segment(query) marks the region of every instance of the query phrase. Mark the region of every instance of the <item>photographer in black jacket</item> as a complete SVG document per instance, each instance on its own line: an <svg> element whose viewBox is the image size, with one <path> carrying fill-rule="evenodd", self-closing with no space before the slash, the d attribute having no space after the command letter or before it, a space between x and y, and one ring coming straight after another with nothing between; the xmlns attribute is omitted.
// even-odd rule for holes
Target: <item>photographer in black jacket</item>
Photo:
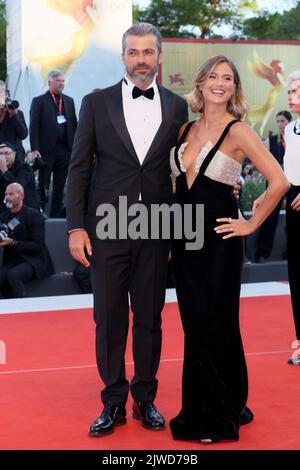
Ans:
<svg viewBox="0 0 300 470"><path fill-rule="evenodd" d="M14 297L25 297L24 281L28 281L34 279L42 279L49 276L54 273L54 267L48 250L45 244L45 222L44 218L40 212L32 208L23 205L24 195L23 187L17 183L12 183L6 189L5 196L6 210L0 214L0 246L3 250L3 263L0 269L0 293L4 298Z"/></svg>
<svg viewBox="0 0 300 470"><path fill-rule="evenodd" d="M10 100L8 90L5 91L8 95L4 103L0 102L0 142L4 141L8 141L12 143L15 147L17 156L19 160L24 161L25 156L25 152L22 144L22 140L26 139L28 135L28 129L25 120L24 115L22 111L18 109L19 103L14 100Z"/></svg>
<svg viewBox="0 0 300 470"><path fill-rule="evenodd" d="M6 188L10 183L16 182L23 186L25 197L24 202L27 206L39 209L34 176L32 169L28 164L16 158L16 151L14 146L8 142L0 142L0 211L4 210L6 206L3 201Z"/></svg>

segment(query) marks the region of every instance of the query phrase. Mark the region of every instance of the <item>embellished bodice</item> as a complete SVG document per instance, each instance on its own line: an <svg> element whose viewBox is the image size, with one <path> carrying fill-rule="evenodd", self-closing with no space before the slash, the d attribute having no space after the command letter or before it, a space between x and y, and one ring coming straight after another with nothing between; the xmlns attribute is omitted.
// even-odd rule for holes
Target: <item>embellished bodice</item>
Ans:
<svg viewBox="0 0 300 470"><path fill-rule="evenodd" d="M239 179L242 168L242 164L230 157L220 150L217 150L204 172L204 175L215 181L229 185L234 186ZM183 154L189 144L188 142L182 142L180 145L172 148L170 154L171 177L176 178L182 173L186 173L186 169L183 162ZM214 146L209 140L200 151L196 159L194 169L195 173L199 173L201 167L205 159ZM177 151L177 160L175 157Z"/></svg>

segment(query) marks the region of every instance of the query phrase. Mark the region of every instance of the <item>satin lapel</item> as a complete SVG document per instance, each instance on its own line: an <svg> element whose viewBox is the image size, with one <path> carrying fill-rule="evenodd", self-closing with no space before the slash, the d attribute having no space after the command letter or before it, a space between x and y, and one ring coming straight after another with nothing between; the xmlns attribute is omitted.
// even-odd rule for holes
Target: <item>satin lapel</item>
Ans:
<svg viewBox="0 0 300 470"><path fill-rule="evenodd" d="M132 142L126 125L123 109L122 96L122 81L121 81L105 95L105 99L107 103L107 107L111 122L118 134L120 138L125 145L129 152L137 162L140 166L140 163Z"/></svg>
<svg viewBox="0 0 300 470"><path fill-rule="evenodd" d="M160 94L162 110L162 121L143 162L143 165L148 161L155 152L157 148L161 145L161 141L162 141L169 130L173 122L174 111L175 107L175 96L167 92L165 88L158 84L158 87Z"/></svg>

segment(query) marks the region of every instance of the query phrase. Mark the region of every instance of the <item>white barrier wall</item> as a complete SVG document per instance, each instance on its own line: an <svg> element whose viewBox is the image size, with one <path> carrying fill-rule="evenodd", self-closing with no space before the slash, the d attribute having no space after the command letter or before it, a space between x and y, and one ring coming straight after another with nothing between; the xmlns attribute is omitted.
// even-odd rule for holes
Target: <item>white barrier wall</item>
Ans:
<svg viewBox="0 0 300 470"><path fill-rule="evenodd" d="M121 58L121 40L123 32L132 25L132 0L7 0L8 38L8 85L12 98L20 101L20 108L24 111L27 123L29 125L29 109L32 98L43 93L47 90L47 73L54 68L64 71L66 78L65 93L74 98L77 112L79 111L82 97L96 88L103 88L111 85L122 77L124 70Z"/></svg>

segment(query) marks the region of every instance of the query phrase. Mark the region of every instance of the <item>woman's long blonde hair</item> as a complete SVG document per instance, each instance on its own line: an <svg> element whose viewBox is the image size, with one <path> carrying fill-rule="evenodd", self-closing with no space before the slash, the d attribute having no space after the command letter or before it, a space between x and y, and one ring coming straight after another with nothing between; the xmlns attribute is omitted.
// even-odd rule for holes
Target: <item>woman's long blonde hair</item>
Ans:
<svg viewBox="0 0 300 470"><path fill-rule="evenodd" d="M203 95L201 90L202 86L209 76L215 66L222 63L226 63L232 70L234 77L234 92L227 105L227 111L235 117L235 118L243 120L245 117L249 109L248 101L243 92L241 81L237 70L232 61L225 56L221 55L217 55L208 59L201 65L196 74L194 81L194 88L186 97L192 111L196 113L204 114L204 107L205 107Z"/></svg>

